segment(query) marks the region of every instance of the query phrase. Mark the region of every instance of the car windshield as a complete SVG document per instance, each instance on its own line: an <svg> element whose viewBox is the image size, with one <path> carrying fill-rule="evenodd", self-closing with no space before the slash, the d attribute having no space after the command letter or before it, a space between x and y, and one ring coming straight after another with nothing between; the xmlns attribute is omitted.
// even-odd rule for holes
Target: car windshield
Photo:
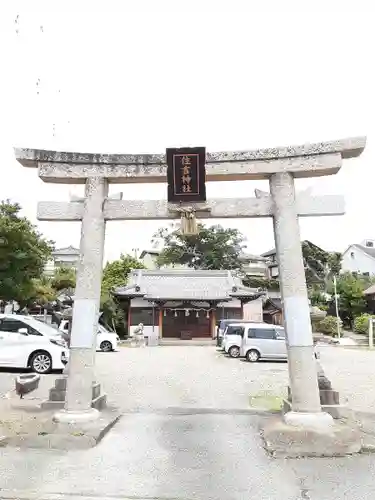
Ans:
<svg viewBox="0 0 375 500"><path fill-rule="evenodd" d="M42 322L42 321L31 318L26 318L25 322L38 331L44 335L49 336L56 336L61 334L58 330L47 324Z"/></svg>
<svg viewBox="0 0 375 500"><path fill-rule="evenodd" d="M98 324L98 329L99 333L114 334L115 332L107 328L100 324Z"/></svg>
<svg viewBox="0 0 375 500"><path fill-rule="evenodd" d="M231 323L233 323L237 321L235 320L221 320L219 326L219 327L221 330L225 330L226 327Z"/></svg>

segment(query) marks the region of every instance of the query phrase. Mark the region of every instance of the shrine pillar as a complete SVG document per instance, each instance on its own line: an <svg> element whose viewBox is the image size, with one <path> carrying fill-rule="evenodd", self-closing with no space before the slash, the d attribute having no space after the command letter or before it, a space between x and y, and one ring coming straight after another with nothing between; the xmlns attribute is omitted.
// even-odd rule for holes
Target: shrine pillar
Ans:
<svg viewBox="0 0 375 500"><path fill-rule="evenodd" d="M273 202L273 215L275 239L278 261L281 293L284 312L284 319L287 341L289 377L292 395L292 411L285 415L285 422L294 425L312 425L322 427L333 425L333 420L330 415L321 411L317 374L316 360L315 359L308 298L300 236L298 217L296 209L294 179L292 174L287 172L281 172L270 175L270 190Z"/></svg>
<svg viewBox="0 0 375 500"><path fill-rule="evenodd" d="M162 339L163 333L163 308L160 304L159 309L159 316L158 320L159 334L159 340Z"/></svg>
<svg viewBox="0 0 375 500"><path fill-rule="evenodd" d="M94 381L94 370L96 346L96 337L99 312L105 232L105 223L103 211L104 202L107 196L108 188L107 181L101 177L91 177L86 180L85 195L81 230L80 257L78 266L74 305L73 310L69 360L65 408L57 412L54 417L54 421L71 423L88 421L97 418L99 411L91 407L92 401L92 385Z"/></svg>
<svg viewBox="0 0 375 500"><path fill-rule="evenodd" d="M216 338L216 309L212 308L210 311L210 331L211 337L212 339Z"/></svg>

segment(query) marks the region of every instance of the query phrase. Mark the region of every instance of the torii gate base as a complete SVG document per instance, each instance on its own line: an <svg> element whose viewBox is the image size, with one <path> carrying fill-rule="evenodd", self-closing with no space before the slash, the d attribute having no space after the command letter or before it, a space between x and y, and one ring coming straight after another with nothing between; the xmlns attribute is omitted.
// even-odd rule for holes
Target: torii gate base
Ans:
<svg viewBox="0 0 375 500"><path fill-rule="evenodd" d="M192 206L199 218L273 217L287 340L289 377L292 396L292 411L287 413L283 422L265 433L267 443L292 449L291 442L299 443L299 455L310 454L311 446L310 439L318 440L324 435L325 452L319 448L317 454L338 455L335 445L340 428L334 425L332 417L321 410L308 302L298 222L298 216L336 215L344 213L342 197L295 195L294 178L334 175L341 168L342 159L359 156L365 147L364 137L345 140L291 147L251 151L208 153L206 159L206 175L208 181L260 179L269 179L270 194L258 193L255 199L218 199ZM108 183L166 182L165 155L101 155L30 150L16 150L17 159L24 167L38 167L39 176L44 182L86 184L85 198L67 203L40 203L38 207L38 220L73 220L82 221L80 264L78 268L71 337L71 350L65 408L54 416L58 422L79 423L97 418L97 412L91 408L92 383L94 379L95 337L98 318L105 228L106 220L131 220L179 218L177 207L163 201L122 200L117 197L108 198ZM340 447L346 452L358 451L350 436L342 434L346 444Z"/></svg>

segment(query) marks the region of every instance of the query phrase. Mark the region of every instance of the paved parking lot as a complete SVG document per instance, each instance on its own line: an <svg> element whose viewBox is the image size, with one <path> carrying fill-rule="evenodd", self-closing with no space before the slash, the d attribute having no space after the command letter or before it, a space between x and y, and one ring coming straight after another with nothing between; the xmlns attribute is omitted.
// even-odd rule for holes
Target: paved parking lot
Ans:
<svg viewBox="0 0 375 500"><path fill-rule="evenodd" d="M252 364L241 360L227 358L213 347L189 346L183 347L171 346L140 349L122 348L117 353L97 353L97 378L102 384L110 400L124 411L160 409L170 407L178 408L239 409L249 409L249 396L258 396L264 393L285 396L288 379L287 362L263 362ZM375 372L373 367L375 360L375 352L331 347L320 347L321 362L335 389L339 391L343 400L356 410L375 412ZM14 388L15 372L10 373L4 370L0 372L0 394L3 395ZM33 396L39 398L46 397L56 375L42 376L40 388Z"/></svg>
<svg viewBox="0 0 375 500"><path fill-rule="evenodd" d="M123 348L117 353L97 353L97 370L98 376L110 398L124 410L139 408L191 407L196 408L241 409L249 408L249 397L267 393L281 396L285 395L288 382L288 371L286 362L263 362L252 364L241 360L227 358L213 347L192 346L188 347L165 347L139 349ZM356 410L375 412L375 352L322 346L320 349L322 365L336 390L340 392L343 401Z"/></svg>

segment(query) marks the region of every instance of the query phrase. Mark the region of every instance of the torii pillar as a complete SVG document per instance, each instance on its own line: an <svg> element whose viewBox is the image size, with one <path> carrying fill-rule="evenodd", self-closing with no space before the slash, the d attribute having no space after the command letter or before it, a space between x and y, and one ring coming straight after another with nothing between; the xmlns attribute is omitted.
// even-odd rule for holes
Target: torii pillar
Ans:
<svg viewBox="0 0 375 500"><path fill-rule="evenodd" d="M333 425L332 417L321 411L317 375L299 230L298 217L344 214L344 202L342 196L325 196L295 195L294 179L330 175L338 172L344 159L359 156L365 147L365 138L360 137L343 140L292 147L247 151L208 153L206 157L206 176L208 181L249 180L267 179L270 184L270 195L260 193L254 198L215 199L191 205L199 218L224 218L273 217L276 246L280 270L280 281L284 312L288 352L290 384L292 395L292 411L285 415L286 423L300 427L324 429ZM101 155L22 149L16 151L17 160L25 167L37 167L39 176L44 182L79 184L86 184L85 200L67 203L55 202L40 202L38 206L38 220L82 221L81 251L71 337L71 353L65 410L56 414L56 420L66 422L80 422L98 417L96 412L90 408L93 377L95 340L99 306L105 224L105 220L141 220L178 218L177 206L164 201L108 199L107 194L107 183L143 183L166 182L166 155Z"/></svg>

